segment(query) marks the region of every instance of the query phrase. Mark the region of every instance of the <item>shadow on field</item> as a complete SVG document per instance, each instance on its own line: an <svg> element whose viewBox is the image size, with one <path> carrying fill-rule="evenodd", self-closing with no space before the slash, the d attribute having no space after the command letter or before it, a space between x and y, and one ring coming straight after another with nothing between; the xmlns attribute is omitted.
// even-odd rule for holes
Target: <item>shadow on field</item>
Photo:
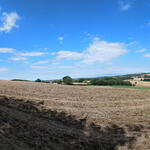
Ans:
<svg viewBox="0 0 150 150"><path fill-rule="evenodd" d="M118 146L128 145L128 148L131 148L133 143L135 142L136 138L135 136L127 136L125 129L120 127L116 125L111 125L103 128L93 123L89 125L86 124L86 117L80 120L76 120L74 116L68 115L64 112L59 112L48 110L44 108L44 101L37 102L37 103L29 101L13 99L14 98L0 97L0 149L3 150L64 150L116 150ZM137 130L136 127L129 126L132 132L133 130L140 132L143 127L139 126Z"/></svg>

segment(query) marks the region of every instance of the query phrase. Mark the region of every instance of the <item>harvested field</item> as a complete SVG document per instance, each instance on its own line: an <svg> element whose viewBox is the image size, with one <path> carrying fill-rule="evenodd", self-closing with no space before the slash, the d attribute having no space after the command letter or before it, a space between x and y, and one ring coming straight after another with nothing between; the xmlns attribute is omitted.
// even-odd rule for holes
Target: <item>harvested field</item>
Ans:
<svg viewBox="0 0 150 150"><path fill-rule="evenodd" d="M120 89L116 89L107 87L77 86L56 85L43 83L22 82L0 81L0 150L68 150L125 150L129 149L138 150L150 150L150 91L146 90Z"/></svg>

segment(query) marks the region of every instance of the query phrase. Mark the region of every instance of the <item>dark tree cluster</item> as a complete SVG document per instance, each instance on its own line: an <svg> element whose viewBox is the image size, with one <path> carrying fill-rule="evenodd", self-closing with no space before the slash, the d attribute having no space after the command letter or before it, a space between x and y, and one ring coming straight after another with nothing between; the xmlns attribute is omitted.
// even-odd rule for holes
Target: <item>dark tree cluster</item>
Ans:
<svg viewBox="0 0 150 150"><path fill-rule="evenodd" d="M124 81L120 79L109 77L106 77L102 78L95 78L90 81L90 84L93 85L121 85L132 86L131 82L128 81Z"/></svg>

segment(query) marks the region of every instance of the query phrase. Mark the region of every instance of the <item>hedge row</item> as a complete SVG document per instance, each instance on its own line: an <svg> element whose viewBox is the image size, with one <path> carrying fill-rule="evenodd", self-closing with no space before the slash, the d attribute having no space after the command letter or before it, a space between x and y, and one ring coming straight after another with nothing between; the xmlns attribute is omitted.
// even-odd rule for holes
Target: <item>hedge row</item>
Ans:
<svg viewBox="0 0 150 150"><path fill-rule="evenodd" d="M124 81L120 79L110 77L107 77L103 78L96 78L91 80L90 83L92 85L121 85L132 86L131 82L127 81Z"/></svg>

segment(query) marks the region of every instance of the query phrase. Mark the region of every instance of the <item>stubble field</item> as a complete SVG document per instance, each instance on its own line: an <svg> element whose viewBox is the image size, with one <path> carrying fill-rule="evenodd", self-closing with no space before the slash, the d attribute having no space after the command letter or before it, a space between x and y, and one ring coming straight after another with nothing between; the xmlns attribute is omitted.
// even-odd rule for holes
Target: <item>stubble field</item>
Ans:
<svg viewBox="0 0 150 150"><path fill-rule="evenodd" d="M150 91L146 90L122 89L115 89L110 87L84 86L74 86L56 85L45 83L22 82L0 81L0 149L5 150L56 150L118 150L125 150L129 149L138 150L150 150Z"/></svg>

